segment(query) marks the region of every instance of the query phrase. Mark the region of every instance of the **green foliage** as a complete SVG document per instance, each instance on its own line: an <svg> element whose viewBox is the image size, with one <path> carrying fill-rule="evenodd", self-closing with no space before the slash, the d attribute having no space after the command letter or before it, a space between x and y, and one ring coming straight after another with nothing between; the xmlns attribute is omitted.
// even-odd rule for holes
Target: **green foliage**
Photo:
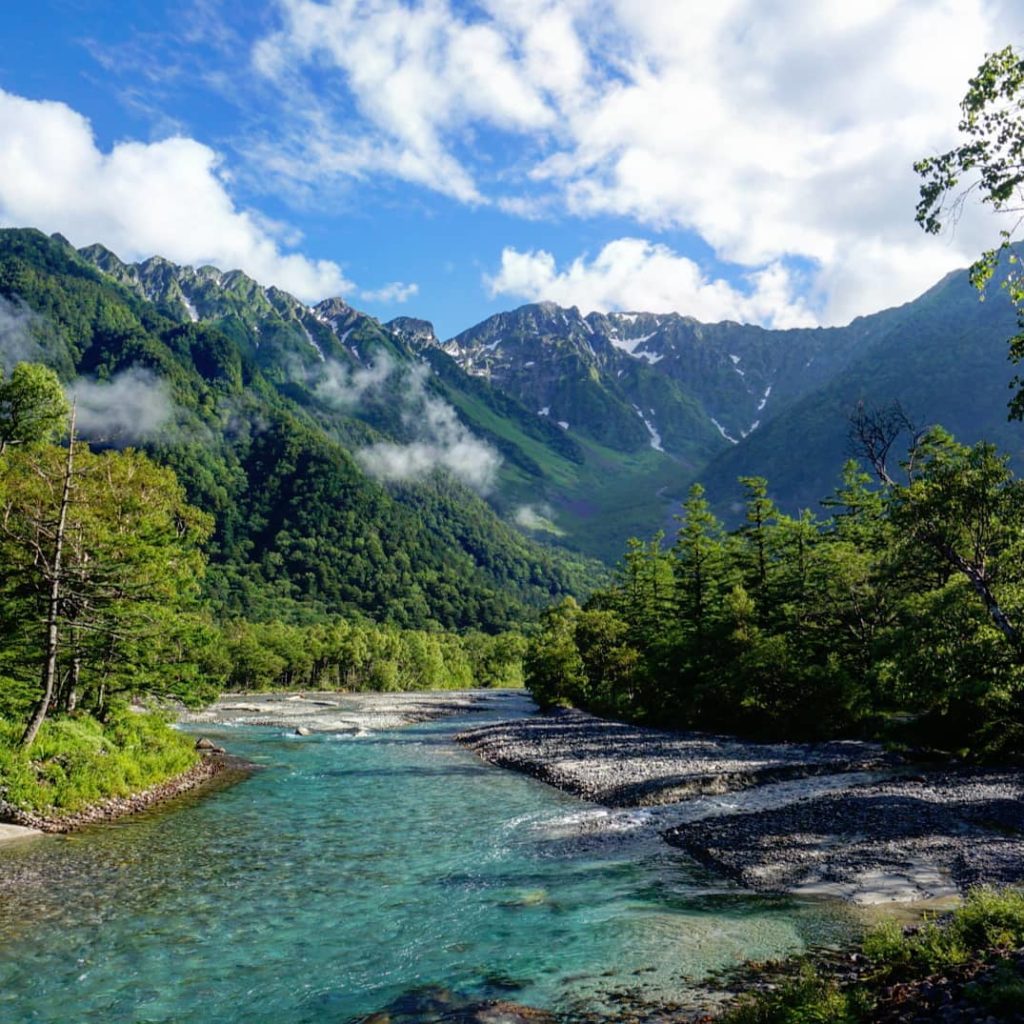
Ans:
<svg viewBox="0 0 1024 1024"><path fill-rule="evenodd" d="M74 811L108 797L126 796L179 774L197 762L192 739L172 729L160 714L122 711L104 723L83 714L45 722L30 753L18 746L23 723L0 720L0 800L29 811Z"/></svg>
<svg viewBox="0 0 1024 1024"><path fill-rule="evenodd" d="M786 982L776 991L765 995L743 998L738 1005L723 1017L722 1024L857 1024L867 1019L860 1013L862 1006L856 996L842 991L836 982L819 978L809 967L798 979Z"/></svg>
<svg viewBox="0 0 1024 1024"><path fill-rule="evenodd" d="M395 626L339 619L302 627L276 621L267 623L233 622L223 629L224 655L230 667L226 685L235 690L302 689L393 690L451 689L521 686L525 639L515 632L493 636L475 632L461 636L449 633L402 629Z"/></svg>
<svg viewBox="0 0 1024 1024"><path fill-rule="evenodd" d="M38 681L45 656L47 599L55 579L59 587L56 710L84 707L101 716L138 693L160 694L197 704L217 693L215 631L200 607L200 586L206 562L201 547L211 531L211 518L190 506L173 473L133 450L94 453L81 444L77 450L64 531L62 562L58 572L52 554L66 462L65 450L52 446L22 447L9 451L0 467L0 624L5 640L0 652L0 715L25 716L38 697Z"/></svg>
<svg viewBox="0 0 1024 1024"><path fill-rule="evenodd" d="M50 369L39 364L19 363L12 369L9 379L5 379L0 365L0 456L11 445L42 443L54 440L65 430L69 407L56 374Z"/></svg>
<svg viewBox="0 0 1024 1024"><path fill-rule="evenodd" d="M547 612L527 654L527 681L542 703L570 703L651 722L785 738L880 733L895 712L911 722L901 738L979 755L1022 753L1014 746L1024 731L1024 654L1020 637L1024 615L1024 496L1006 461L989 445L962 446L937 427L916 440L905 464L906 483L874 487L853 462L845 467L842 484L827 504L829 518L783 515L771 500L763 478L746 478L747 504L744 525L729 535L715 518L700 486L693 487L683 507L675 544L667 550L659 533L651 543L631 541L611 586L594 594L583 609L563 603Z"/></svg>
<svg viewBox="0 0 1024 1024"><path fill-rule="evenodd" d="M568 597L560 604L547 609L542 615L540 629L529 645L524 665L526 683L535 699L542 708L567 704L587 704L591 686L586 675L584 662L576 641L576 628L581 611L574 599Z"/></svg>
<svg viewBox="0 0 1024 1024"><path fill-rule="evenodd" d="M138 273L103 251L89 254L113 276L102 275L65 243L33 231L0 231L0 293L37 312L46 360L63 374L86 373L105 379L133 366L148 368L166 384L175 405L175 424L145 448L152 459L175 470L190 503L214 516L205 593L219 616L307 621L339 615L368 617L407 628L507 631L554 597L587 591L601 570L593 561L530 541L501 519L473 492L440 474L413 485L387 487L365 474L347 448L386 439L387 431L404 429L396 400L369 403L367 409L338 411L319 401L313 375L321 364L307 334L344 369L357 366L350 351L298 301L272 289L264 291L244 275L195 272L192 287L205 320L191 324L170 264L150 261L146 286L160 303L146 302ZM363 355L381 353L410 369L414 361L379 324L341 304L338 311ZM521 439L527 418L520 408L516 428ZM532 432L545 439L558 428L547 426ZM568 466L577 452L563 445Z"/></svg>
<svg viewBox="0 0 1024 1024"><path fill-rule="evenodd" d="M962 103L959 130L966 140L946 153L920 160L913 166L923 180L915 218L927 233L939 234L949 216L956 220L969 194L977 191L981 201L997 213L1010 215L1016 220L1011 230L1000 230L1000 245L984 251L970 269L971 283L981 292L1002 267L1002 283L1018 316L1018 327L1024 327L1024 279L1019 268L1019 257L1014 248L1014 236L1024 204L1024 62L1011 45L988 55L970 80ZM1024 379L1018 376L1013 381L1016 392L1010 404L1011 418L1024 419ZM1024 329L1010 339L1010 359L1017 364L1024 358Z"/></svg>
<svg viewBox="0 0 1024 1024"><path fill-rule="evenodd" d="M829 976L829 967L818 968L805 960L799 962L799 974L770 992L746 996L722 1018L723 1024L868 1024L897 1009L889 999L894 983L912 984L937 975L953 976L966 965L987 964L987 968L963 988L964 1010L979 1012L978 1020L990 1014L1020 1010L1024 996L1024 980L1017 965L1000 958L1008 952L1018 950L1024 942L1024 893L1017 889L998 890L980 889L970 892L964 904L945 919L928 921L917 928L906 930L894 922L886 922L867 933L860 948L869 965L857 982L842 984ZM898 998L900 1010L911 1005L912 987Z"/></svg>
<svg viewBox="0 0 1024 1024"><path fill-rule="evenodd" d="M945 921L930 921L909 933L890 921L867 933L863 943L863 952L872 963L873 975L883 981L939 973L991 952L1015 950L1024 945L1024 892L1017 889L998 890L979 887L969 894L964 904Z"/></svg>

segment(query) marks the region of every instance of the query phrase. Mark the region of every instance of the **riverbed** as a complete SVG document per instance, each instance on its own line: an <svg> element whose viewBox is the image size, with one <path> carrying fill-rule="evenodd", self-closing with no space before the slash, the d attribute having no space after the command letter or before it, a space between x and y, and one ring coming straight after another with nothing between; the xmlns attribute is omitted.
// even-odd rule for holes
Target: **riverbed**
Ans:
<svg viewBox="0 0 1024 1024"><path fill-rule="evenodd" d="M242 783L199 796L185 796L167 808L66 837L42 837L0 848L0 877L18 875L19 885L5 890L0 911L0 1020L51 1022L347 1022L378 1010L416 990L453 993L476 999L504 999L570 1014L606 1010L615 1018L622 1003L704 1000L698 985L710 973L748 958L761 959L844 940L858 924L853 911L829 900L757 895L707 870L630 817L580 800L524 775L493 767L454 742L454 735L482 721L526 715L531 707L523 694L503 693L453 706L446 717L376 730L361 719L339 731L319 727L315 711L303 720L311 735L296 736L294 724L246 724L264 711L242 709L225 724L210 722L186 726L262 767ZM341 709L359 719L358 699ZM319 723L340 712L324 704Z"/></svg>

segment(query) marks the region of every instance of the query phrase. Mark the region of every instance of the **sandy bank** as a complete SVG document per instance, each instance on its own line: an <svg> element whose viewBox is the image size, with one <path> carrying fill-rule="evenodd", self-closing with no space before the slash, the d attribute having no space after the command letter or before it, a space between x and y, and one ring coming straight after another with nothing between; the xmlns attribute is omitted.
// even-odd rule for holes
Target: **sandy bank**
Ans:
<svg viewBox="0 0 1024 1024"><path fill-rule="evenodd" d="M40 835L40 830L13 824L0 822L0 844L7 842L12 842Z"/></svg>

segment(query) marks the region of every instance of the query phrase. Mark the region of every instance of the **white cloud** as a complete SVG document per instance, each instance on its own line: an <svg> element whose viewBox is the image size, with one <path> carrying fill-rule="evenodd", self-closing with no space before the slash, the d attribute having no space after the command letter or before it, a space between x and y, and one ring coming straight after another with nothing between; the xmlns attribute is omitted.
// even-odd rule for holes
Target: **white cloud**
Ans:
<svg viewBox="0 0 1024 1024"><path fill-rule="evenodd" d="M176 412L167 382L145 368L133 367L114 375L110 380L103 381L82 377L77 378L67 389L68 398L74 401L76 408L76 421L78 433L87 440L123 445L139 443L158 437L170 424Z"/></svg>
<svg viewBox="0 0 1024 1024"><path fill-rule="evenodd" d="M513 520L518 526L531 531L540 531L552 533L556 535L563 535L564 531L557 527L554 522L554 512L547 503L539 505L523 504L516 507L513 514Z"/></svg>
<svg viewBox="0 0 1024 1024"><path fill-rule="evenodd" d="M418 294L419 288L417 283L392 282L377 289L360 289L359 294L361 298L369 302L390 303L402 304Z"/></svg>
<svg viewBox="0 0 1024 1024"><path fill-rule="evenodd" d="M226 269L241 269L263 283L274 284L310 301L352 289L336 263L284 252L275 231L286 232L254 213L237 207L227 188L228 177L214 151L191 138L175 137L152 143L119 142L108 153L98 149L89 121L63 103L28 100L0 90L0 226L34 226L48 232L59 231L79 246L99 241L130 261L158 254L178 263L211 263Z"/></svg>
<svg viewBox="0 0 1024 1024"><path fill-rule="evenodd" d="M254 66L286 96L298 128L275 146L278 172L308 184L380 174L414 182L468 203L495 202L505 213L532 218L566 210L580 217L627 217L644 233L678 229L698 234L720 259L769 277L753 288L767 300L769 279L782 305L762 322L786 319L795 303L792 280L780 291L779 263L794 258L821 270L804 288L823 322L835 322L917 294L944 271L968 262L992 235L983 217L968 217L952 239L927 238L912 221L918 191L912 161L953 143L958 101L983 54L1024 36L1024 7L996 0L872 0L857 4L800 0L781 5L738 0L710 4L652 3L647 0L483 0L470 11L450 0L279 0L283 23L254 50ZM338 92L315 88L333 73ZM691 287L704 296L712 281Z"/></svg>
<svg viewBox="0 0 1024 1024"><path fill-rule="evenodd" d="M19 301L11 301L0 295L0 374L11 369L20 362L44 361L45 357L41 346L33 333L33 328L39 318L28 306Z"/></svg>
<svg viewBox="0 0 1024 1024"><path fill-rule="evenodd" d="M449 150L450 135L482 121L506 130L523 131L554 124L555 116L527 69L520 66L500 25L478 19L462 20L440 0L414 5L353 0L280 0L283 28L258 43L252 56L255 69L295 98L293 109L303 126L292 151L278 166L287 175L301 180L310 174L359 176L381 172L423 185L470 203L483 200L472 175ZM353 130L348 116L338 117L300 77L303 66L333 67L345 80L364 123L374 127L370 133Z"/></svg>
<svg viewBox="0 0 1024 1024"><path fill-rule="evenodd" d="M311 373L296 368L296 374L328 405L346 412L370 396L381 397L386 386L392 386L387 397L400 404L402 421L408 440L401 442L380 442L357 449L354 454L365 470L376 478L391 482L413 482L423 479L438 469L442 469L482 494L492 489L502 458L490 444L477 438L459 418L454 408L427 389L429 371L425 364L410 369L382 354L369 366L353 369L329 360Z"/></svg>
<svg viewBox="0 0 1024 1024"><path fill-rule="evenodd" d="M637 238L621 238L606 245L590 262L580 257L560 271L553 255L545 251L521 252L511 247L503 250L500 271L485 281L492 296L507 295L535 301L550 300L566 306L577 305L584 311L639 310L650 312L682 311L705 321L732 320L763 323L778 328L815 325L815 318L800 300L793 297L794 285L785 267L777 263L750 275L748 290L740 290L722 280L709 280L694 261L673 252L668 247Z"/></svg>
<svg viewBox="0 0 1024 1024"><path fill-rule="evenodd" d="M428 394L424 388L422 376L414 376L405 397L404 422L418 436L409 443L381 442L356 450L356 457L370 474L387 481L414 481L422 479L439 468L445 469L462 482L482 493L492 490L502 458L493 447L476 437L459 419L454 409L444 401Z"/></svg>
<svg viewBox="0 0 1024 1024"><path fill-rule="evenodd" d="M332 360L325 361L314 373L304 372L297 367L292 371L297 377L305 377L305 382L324 403L337 409L346 410L356 406L368 394L381 388L396 369L394 362L383 353L375 362L365 367L351 368Z"/></svg>

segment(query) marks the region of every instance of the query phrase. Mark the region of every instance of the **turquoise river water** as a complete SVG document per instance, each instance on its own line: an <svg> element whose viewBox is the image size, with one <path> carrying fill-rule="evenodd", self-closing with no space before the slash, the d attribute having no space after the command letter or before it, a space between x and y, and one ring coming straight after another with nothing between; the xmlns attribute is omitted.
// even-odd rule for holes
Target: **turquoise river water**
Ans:
<svg viewBox="0 0 1024 1024"><path fill-rule="evenodd" d="M852 922L831 904L753 897L708 874L651 834L635 835L613 815L514 773L487 766L452 742L454 733L482 719L476 714L364 736L287 737L282 729L242 727L202 730L265 768L234 787L178 801L173 808L79 834L16 843L0 850L0 872L15 870L29 879L0 905L0 1021L9 1022L348 1022L420 986L441 986L476 998L503 998L552 1009L601 1008L611 990L636 989L650 1000L673 998L716 967L837 940Z"/></svg>

